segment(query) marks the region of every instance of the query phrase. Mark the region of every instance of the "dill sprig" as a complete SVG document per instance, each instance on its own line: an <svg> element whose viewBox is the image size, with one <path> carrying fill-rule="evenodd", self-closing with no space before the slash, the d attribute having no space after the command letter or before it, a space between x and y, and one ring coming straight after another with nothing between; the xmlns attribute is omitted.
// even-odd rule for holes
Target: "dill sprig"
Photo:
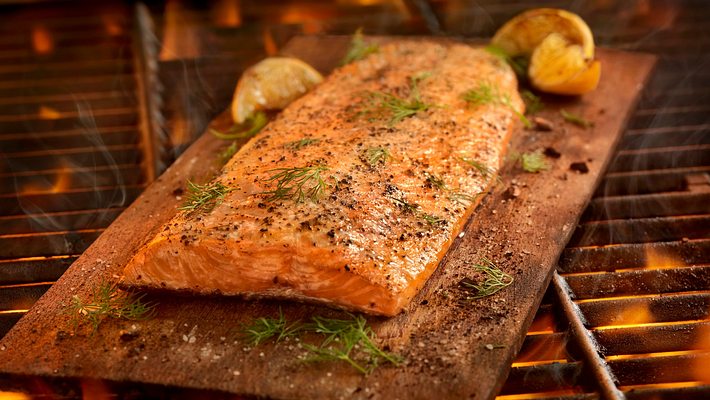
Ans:
<svg viewBox="0 0 710 400"><path fill-rule="evenodd" d="M436 175L427 173L426 176L426 180L427 184L431 185L431 187L442 190L447 190L447 186L443 179L440 177Z"/></svg>
<svg viewBox="0 0 710 400"><path fill-rule="evenodd" d="M524 171L532 173L537 173L544 170L548 170L550 168L541 149L531 152L521 154L520 159L521 166Z"/></svg>
<svg viewBox="0 0 710 400"><path fill-rule="evenodd" d="M272 318L262 317L253 321L248 325L243 325L242 330L243 338L249 342L252 346L256 346L274 337L277 343L278 342L288 337L293 337L297 335L302 328L302 324L298 321L288 324L286 319L281 309L279 309L279 314L278 318Z"/></svg>
<svg viewBox="0 0 710 400"><path fill-rule="evenodd" d="M467 205L474 202L479 195L472 195L468 193L460 191L454 191L449 193L449 199L455 202L460 204Z"/></svg>
<svg viewBox="0 0 710 400"><path fill-rule="evenodd" d="M410 78L410 92L408 97L400 97L394 94L377 91L366 93L368 106L358 114L361 115L370 115L379 118L388 118L388 124L392 126L407 118L415 115L420 112L426 111L434 106L433 104L425 103L421 98L417 84L431 74L426 73L422 73Z"/></svg>
<svg viewBox="0 0 710 400"><path fill-rule="evenodd" d="M182 211L193 212L199 211L202 212L210 212L214 207L222 202L224 196L235 189L227 187L220 182L211 182L201 185L188 180L187 185L188 194L185 202L177 209Z"/></svg>
<svg viewBox="0 0 710 400"><path fill-rule="evenodd" d="M308 146L308 145L320 142L320 139L314 138L304 138L299 140L298 140L287 143L283 146L289 149L296 151L294 150L299 150L304 147Z"/></svg>
<svg viewBox="0 0 710 400"><path fill-rule="evenodd" d="M389 197L394 203L397 207L401 208L404 213L411 213L415 215L427 223L432 226L446 223L446 219L421 211L419 205L415 203L411 203L401 198Z"/></svg>
<svg viewBox="0 0 710 400"><path fill-rule="evenodd" d="M439 217L432 214L424 213L419 213L419 217L425 221L427 223L432 226L442 224L446 222L447 221L443 218Z"/></svg>
<svg viewBox="0 0 710 400"><path fill-rule="evenodd" d="M230 140L234 140L250 138L260 132L263 127L267 124L268 118L264 112L258 111L243 124L236 124L224 132L213 129L208 130L219 139Z"/></svg>
<svg viewBox="0 0 710 400"><path fill-rule="evenodd" d="M474 168L483 178L487 179L495 173L495 171L482 163L478 161L471 158L463 157L458 158L463 162Z"/></svg>
<svg viewBox="0 0 710 400"><path fill-rule="evenodd" d="M414 203L410 203L403 199L394 197L390 197L390 199L394 202L396 206L400 208L406 213L416 213L418 210L420 206L419 205Z"/></svg>
<svg viewBox="0 0 710 400"><path fill-rule="evenodd" d="M486 105L486 104L501 105L508 108L519 118L526 128L530 128L532 125L525 115L519 112L513 105L510 97L508 94L502 95L497 87L489 82L480 82L477 88L469 90L463 94L463 99L470 104L475 106Z"/></svg>
<svg viewBox="0 0 710 400"><path fill-rule="evenodd" d="M363 59L371 54L379 52L379 46L376 44L366 44L363 38L362 28L358 28L353 35L350 45L350 48L341 62L340 65L345 65L355 61Z"/></svg>
<svg viewBox="0 0 710 400"><path fill-rule="evenodd" d="M220 163L222 165L229 161L232 157L237 151L238 150L238 146L236 141L234 141L226 148L221 152L218 155L218 159Z"/></svg>
<svg viewBox="0 0 710 400"><path fill-rule="evenodd" d="M367 325L366 319L361 316L352 316L350 320L325 318L315 316L305 329L326 336L319 346L304 344L304 346L312 355L304 360L308 362L339 361L345 362L361 373L368 374L381 363L390 363L396 366L401 362L400 358L383 350L374 343L375 334L371 327Z"/></svg>
<svg viewBox="0 0 710 400"><path fill-rule="evenodd" d="M539 96L535 95L534 93L529 90L521 90L520 94L526 106L526 115L533 115L539 112L544 108L544 104Z"/></svg>
<svg viewBox="0 0 710 400"><path fill-rule="evenodd" d="M144 294L138 295L134 293L119 290L116 283L112 283L107 281L101 281L97 286L93 288L88 300L82 300L79 296L75 295L72 297L71 302L65 311L71 316L70 322L75 330L83 319L88 321L95 332L102 320L106 317L111 318L131 320L142 320L150 317L156 304L143 302Z"/></svg>
<svg viewBox="0 0 710 400"><path fill-rule="evenodd" d="M267 201L285 200L291 199L298 203L304 202L307 199L313 201L317 201L325 192L326 187L329 186L322 177L321 172L328 170L327 166L319 165L315 166L284 168L279 168L271 170L274 174L264 181L276 183L276 188L269 191L262 192L262 194L268 195Z"/></svg>
<svg viewBox="0 0 710 400"><path fill-rule="evenodd" d="M465 280L460 283L467 288L472 290L472 296L467 297L468 299L473 300L485 297L492 295L513 283L514 279L512 276L504 272L490 260L484 257L481 263L474 265L474 269L484 274L485 278L483 282L478 284Z"/></svg>
<svg viewBox="0 0 710 400"><path fill-rule="evenodd" d="M594 123L583 118L575 114L568 112L561 108L560 113L565 121L579 126L583 128L588 128L595 125Z"/></svg>
<svg viewBox="0 0 710 400"><path fill-rule="evenodd" d="M379 146L377 147L370 147L365 150L364 161L371 167L375 167L380 164L384 164L392 158L388 148Z"/></svg>

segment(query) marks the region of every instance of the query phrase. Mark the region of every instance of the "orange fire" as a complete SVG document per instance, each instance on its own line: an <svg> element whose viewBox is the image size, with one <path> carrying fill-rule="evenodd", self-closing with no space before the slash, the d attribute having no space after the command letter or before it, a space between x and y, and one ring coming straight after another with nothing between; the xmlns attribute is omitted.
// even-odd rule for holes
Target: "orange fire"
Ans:
<svg viewBox="0 0 710 400"><path fill-rule="evenodd" d="M276 55L278 52L278 48L274 38L269 29L265 27L263 34L263 38L265 51L267 55L272 56Z"/></svg>
<svg viewBox="0 0 710 400"><path fill-rule="evenodd" d="M523 348L516 358L513 364L516 367L550 363L553 362L567 362L566 341L566 337L562 336L546 335L537 340L533 344Z"/></svg>
<svg viewBox="0 0 710 400"><path fill-rule="evenodd" d="M659 269L676 268L685 266L681 259L678 255L667 253L662 252L655 248L650 246L645 248L646 258L645 269Z"/></svg>
<svg viewBox="0 0 710 400"><path fill-rule="evenodd" d="M41 119L52 120L61 118L62 116L61 112L51 107L43 105L39 107L38 113L38 117Z"/></svg>
<svg viewBox="0 0 710 400"><path fill-rule="evenodd" d="M19 392L0 391L0 400L30 400L32 397L27 394Z"/></svg>
<svg viewBox="0 0 710 400"><path fill-rule="evenodd" d="M54 49L54 45L53 40L48 30L44 26L40 25L37 25L33 27L32 36L33 48L36 54L41 55L45 55L51 53Z"/></svg>
<svg viewBox="0 0 710 400"><path fill-rule="evenodd" d="M60 193L66 191L71 185L72 173L72 169L65 164L58 169L53 182L47 182L43 184L30 184L21 188L18 192L22 194Z"/></svg>
<svg viewBox="0 0 710 400"><path fill-rule="evenodd" d="M123 28L120 22L116 18L114 14L103 14L101 17L104 24L105 29L108 34L113 37L119 36L123 34Z"/></svg>
<svg viewBox="0 0 710 400"><path fill-rule="evenodd" d="M217 26L232 27L236 27L240 26L242 22L241 7L240 0L222 0L215 3L212 7L214 21Z"/></svg>
<svg viewBox="0 0 710 400"><path fill-rule="evenodd" d="M199 57L201 52L200 37L198 24L183 3L178 0L170 0L165 6L165 16L163 41L163 45L160 54L160 60L169 60Z"/></svg>
<svg viewBox="0 0 710 400"><path fill-rule="evenodd" d="M98 380L90 380L82 380L81 384L82 394L83 394L82 398L86 400L106 400L113 399L114 397L104 383Z"/></svg>

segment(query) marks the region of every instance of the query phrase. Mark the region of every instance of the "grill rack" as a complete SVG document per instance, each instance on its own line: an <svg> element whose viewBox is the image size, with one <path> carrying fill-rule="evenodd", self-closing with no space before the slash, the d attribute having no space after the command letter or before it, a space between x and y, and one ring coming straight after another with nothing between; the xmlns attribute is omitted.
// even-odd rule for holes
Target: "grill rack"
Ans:
<svg viewBox="0 0 710 400"><path fill-rule="evenodd" d="M668 12L673 24L658 28L631 25L623 30L608 33L606 21L615 10L594 14L577 9L591 24L601 44L661 54L658 70L627 130L614 163L610 167L561 260L552 290L547 294L499 398L550 398L591 399L618 396L617 386L627 398L688 398L708 396L710 376L698 382L688 366L708 361L708 338L710 234L708 226L709 121L706 116L710 101L706 95L710 74L688 67L704 63L708 40L695 40L704 30L703 17L709 14L701 1L686 1ZM227 102L231 93L211 84L210 77L218 77L235 60L243 66L266 53L258 50L241 52L238 45L260 33L259 50L270 40L281 44L289 35L319 28L331 33L350 33L361 19L349 17L342 24L334 23L336 13L327 14L330 21L264 27L215 28L224 50L216 67L213 58L161 62L160 74L164 86L177 76L187 81L206 79L205 89L212 102L202 109L208 114ZM121 207L97 208L104 219L92 219L94 225L75 225L65 230L48 231L42 250L70 236L77 250L40 259L0 261L11 273L2 293L11 293L8 304L23 298L31 305L76 257L120 211ZM465 12L456 12L454 1L415 2L415 10L430 30L432 17L445 33L489 37L495 27L517 12L536 5L516 2L488 5ZM131 116L137 125L139 111L95 113L104 137L132 136L140 141L140 133L115 125L116 118ZM110 170L107 166L99 197L86 190L68 190L73 205L111 196ZM28 223L12 216L1 220L16 233L0 236L0 241L22 242ZM82 144L83 132L65 128L49 131L41 139L62 144L67 137ZM56 99L58 112L72 103L38 83L39 99ZM593 373L595 364L608 366L613 387L600 386ZM653 322L628 323L624 310L647 310ZM663 268L645 269L648 249L669 261ZM112 103L108 96L84 93L97 104L126 110L126 103ZM106 146L112 157L132 157L119 139ZM137 179L135 183L122 184L128 200L138 195L146 183ZM70 219L74 215L90 218L90 212L63 209L48 217ZM100 80L75 80L78 91L104 87ZM26 197L48 208L52 203L51 194L29 193ZM30 182L36 175L50 177L56 170L29 170L20 178ZM169 124L173 115L180 114L180 102L163 108ZM21 154L16 159L39 161L52 152ZM367 33L392 33L391 25L366 28ZM42 279L19 284L33 267ZM11 136L17 149L27 148L27 140L21 135ZM0 326L17 317L19 313L0 312ZM21 124L26 121L11 117L4 121L0 111L0 123ZM184 93L177 93L184 107L194 107ZM127 393L123 385L106 383L116 393ZM573 2L555 2L547 6L569 7ZM394 18L395 31L402 32L401 19ZM567 301L574 312L564 312L561 306ZM97 71L107 67L98 62L90 65ZM582 324L573 329L568 328L580 316ZM7 79L23 71L8 69ZM79 27L93 26L74 17ZM471 29L469 21L487 21ZM116 60L117 65L134 66L132 62ZM0 205L13 205L0 194ZM31 104L41 104L32 96L24 103ZM66 34L67 41L76 40L79 35ZM65 157L83 153L79 151L60 154ZM197 122L188 131L201 131ZM61 57L55 65L69 65ZM89 173L94 167L77 170ZM21 52L10 52L11 59ZM124 91L134 89L127 83Z"/></svg>

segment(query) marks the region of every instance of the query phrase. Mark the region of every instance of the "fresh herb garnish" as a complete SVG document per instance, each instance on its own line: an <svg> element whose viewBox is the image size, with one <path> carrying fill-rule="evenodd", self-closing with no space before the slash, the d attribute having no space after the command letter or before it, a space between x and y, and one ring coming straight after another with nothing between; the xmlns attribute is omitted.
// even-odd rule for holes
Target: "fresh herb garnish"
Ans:
<svg viewBox="0 0 710 400"><path fill-rule="evenodd" d="M427 73L420 73L410 79L409 96L405 97L400 97L394 94L377 91L366 93L365 108L357 114L378 118L384 118L388 119L388 123L391 127L406 118L413 116L420 112L426 111L435 105L426 103L421 98L418 87L418 82L431 75Z"/></svg>
<svg viewBox="0 0 710 400"><path fill-rule="evenodd" d="M302 148L311 144L317 143L321 140L320 139L314 138L305 138L298 140L287 143L283 146L285 147L292 150L299 150Z"/></svg>
<svg viewBox="0 0 710 400"><path fill-rule="evenodd" d="M238 149L237 143L236 141L231 143L228 147L218 154L218 159L220 163L222 165L229 161L232 157L237 151Z"/></svg>
<svg viewBox="0 0 710 400"><path fill-rule="evenodd" d="M201 185L188 180L187 185L187 189L189 193L184 203L177 209L183 211L194 212L198 211L203 212L209 212L223 200L224 196L235 189L227 187L220 182L212 182Z"/></svg>
<svg viewBox="0 0 710 400"><path fill-rule="evenodd" d="M525 115L519 112L513 105L509 95L508 94L502 95L497 87L488 82L481 82L477 88L469 90L463 94L463 99L471 105L478 106L487 104L500 105L507 107L519 118L526 128L530 128L532 125Z"/></svg>
<svg viewBox="0 0 710 400"><path fill-rule="evenodd" d="M101 281L92 291L88 300L84 301L77 295L73 296L69 305L65 310L71 317L70 322L75 329L83 319L87 321L92 325L94 331L96 331L100 323L105 317L130 320L142 320L150 317L155 305L149 303L143 302L144 294L139 295L129 292L119 290L116 284L106 281Z"/></svg>
<svg viewBox="0 0 710 400"><path fill-rule="evenodd" d="M379 146L380 147L372 147L365 149L364 160L370 167L375 167L380 164L384 164L392 158L388 148Z"/></svg>
<svg viewBox="0 0 710 400"><path fill-rule="evenodd" d="M535 95L534 93L529 90L524 90L520 92L522 98L525 103L526 107L526 115L534 115L540 111L544 108L544 104L539 96Z"/></svg>
<svg viewBox="0 0 710 400"><path fill-rule="evenodd" d="M425 221L427 223L432 226L445 223L447 221L443 218L439 217L432 214L424 213L419 213L419 217Z"/></svg>
<svg viewBox="0 0 710 400"><path fill-rule="evenodd" d="M493 175L495 171L478 161L471 158L463 157L458 158L463 162L474 168L482 177L486 179Z"/></svg>
<svg viewBox="0 0 710 400"><path fill-rule="evenodd" d="M527 72L529 64L529 60L525 56L520 56L512 57L506 53L503 49L497 46L490 44L484 48L486 51L500 59L511 67L520 80L527 80Z"/></svg>
<svg viewBox="0 0 710 400"><path fill-rule="evenodd" d="M353 35L348 52L347 52L340 65L345 65L355 61L363 59L371 54L379 52L379 46L375 44L366 44L363 38L362 28L358 28Z"/></svg>
<svg viewBox="0 0 710 400"><path fill-rule="evenodd" d="M214 129L209 130L213 135L220 139L229 140L246 139L255 135L268 123L268 118L264 112L257 112L243 124L236 124L230 128L225 133Z"/></svg>
<svg viewBox="0 0 710 400"><path fill-rule="evenodd" d="M583 128L588 128L594 125L594 123L583 118L577 115L571 113L561 108L560 113L565 121L579 126Z"/></svg>
<svg viewBox="0 0 710 400"><path fill-rule="evenodd" d="M548 170L550 168L541 149L539 149L533 152L525 153L521 154L520 159L521 166L524 171L532 173L537 173L544 170Z"/></svg>
<svg viewBox="0 0 710 400"><path fill-rule="evenodd" d="M302 328L302 324L298 321L288 324L284 315L281 309L279 309L279 318L272 318L262 317L254 320L248 325L243 326L242 332L244 339L248 341L252 346L256 346L274 337L277 343L278 342L288 337L293 337L297 335Z"/></svg>
<svg viewBox="0 0 710 400"><path fill-rule="evenodd" d="M401 362L400 358L383 350L374 343L375 334L363 316L351 316L351 319L333 319L314 316L309 323L303 323L299 320L289 323L280 309L278 318L258 318L242 329L243 339L247 340L252 346L256 346L269 340L273 339L277 342L290 337L296 337L303 333L313 333L325 336L319 345L303 344L303 346L311 355L303 360L309 362L332 361L341 361L345 362L361 373L367 374L373 371L377 366L387 362L397 365Z"/></svg>
<svg viewBox="0 0 710 400"><path fill-rule="evenodd" d="M514 279L512 276L504 272L490 260L484 257L481 263L474 265L474 269L484 274L485 278L483 282L479 284L476 284L467 280L462 281L460 285L472 290L472 295L467 298L473 300L492 295L513 283Z"/></svg>
<svg viewBox="0 0 710 400"><path fill-rule="evenodd" d="M392 197L389 198L394 202L396 206L400 207L405 213L415 213L419 210L419 205L414 203L410 203L403 199Z"/></svg>
<svg viewBox="0 0 710 400"><path fill-rule="evenodd" d="M433 174L428 174L427 172L426 177L426 182L434 188L442 190L446 190L447 188L446 184L442 178Z"/></svg>
<svg viewBox="0 0 710 400"><path fill-rule="evenodd" d="M304 202L307 199L313 201L317 201L325 192L326 187L329 186L322 177L321 172L328 170L327 166L316 165L318 166L297 167L289 168L280 168L269 170L275 174L264 180L268 182L276 182L276 189L261 193L267 195L267 201L286 200L291 199L298 203Z"/></svg>
<svg viewBox="0 0 710 400"><path fill-rule="evenodd" d="M449 199L457 203L464 204L462 205L467 205L474 202L478 196L479 195L472 195L468 193L459 191L454 191L449 194Z"/></svg>
<svg viewBox="0 0 710 400"><path fill-rule="evenodd" d="M397 207L401 208L404 213L411 213L415 215L427 223L432 226L446 223L446 219L430 214L426 213L420 210L420 206L414 203L410 203L403 199L394 197L389 197L394 203Z"/></svg>
<svg viewBox="0 0 710 400"><path fill-rule="evenodd" d="M382 363L390 363L396 366L401 362L400 358L379 348L374 342L375 334L371 327L367 325L366 319L361 316L353 316L351 320L322 318L315 316L305 329L325 336L323 342L318 346L307 344L303 345L312 355L304 360L308 362L339 361L345 362L358 371L367 375Z"/></svg>

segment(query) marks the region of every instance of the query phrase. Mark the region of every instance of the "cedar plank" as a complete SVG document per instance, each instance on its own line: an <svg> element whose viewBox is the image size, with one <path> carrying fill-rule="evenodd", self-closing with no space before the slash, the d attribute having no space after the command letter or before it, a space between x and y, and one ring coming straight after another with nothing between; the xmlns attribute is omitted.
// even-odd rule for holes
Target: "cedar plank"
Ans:
<svg viewBox="0 0 710 400"><path fill-rule="evenodd" d="M88 326L71 335L63 309L73 295L86 296L95 283L118 274L137 248L176 212L178 192L187 178L203 181L216 172L215 154L228 144L206 134L195 143L110 226L0 342L0 373L54 376L103 378L222 390L234 393L281 398L437 398L493 398L503 383L515 354L519 349L561 253L604 170L638 96L654 65L654 56L599 49L598 56L604 66L599 90L577 99L545 97L546 109L538 115L555 122L554 132L516 131L511 145L510 154L552 146L562 154L549 171L538 174L523 173L513 160L508 160L502 171L502 180L484 200L465 229L466 235L457 239L433 276L405 312L391 319L367 317L385 345L408 358L406 364L398 367L384 366L365 377L346 367L333 364L303 364L295 358L302 353L292 343L266 344L250 351L238 338L239 325L257 317L276 315L280 307L289 320L313 315L344 316L342 312L314 305L269 301L247 301L237 298L150 294L149 299L159 304L152 319L138 322L105 319L94 335ZM464 277L474 277L468 264L486 256L516 278L514 284L497 294L472 303L464 301L458 282ZM336 65L346 48L348 37L302 37L293 39L282 53L298 56L325 72ZM593 129L583 129L563 122L558 109L563 108L596 121ZM590 171L584 175L568 169L571 162L586 162ZM227 111L213 122L212 127L225 129L230 119ZM514 179L521 191L518 197L509 200L506 192ZM137 337L130 341L120 340L121 332L137 330ZM488 351L486 344L505 346Z"/></svg>

